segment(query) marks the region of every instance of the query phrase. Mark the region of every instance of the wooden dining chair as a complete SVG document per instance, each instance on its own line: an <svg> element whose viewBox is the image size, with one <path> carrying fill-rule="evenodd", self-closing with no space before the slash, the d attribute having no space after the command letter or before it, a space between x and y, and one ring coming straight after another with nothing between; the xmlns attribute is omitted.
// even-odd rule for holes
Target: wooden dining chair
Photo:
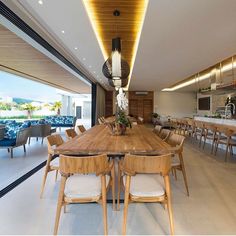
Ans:
<svg viewBox="0 0 236 236"><path fill-rule="evenodd" d="M167 205L169 215L170 227L171 234L174 234L174 228L172 208L171 201L171 188L169 178L169 172L171 168L171 154L164 155L158 156L139 156L127 154L124 158L119 164L118 183L118 190L119 190L117 202L118 209L119 209L120 189L121 185L124 185L125 189L124 206L124 211L122 231L122 235L126 234L127 217L128 209L128 204L131 202L158 202Z"/></svg>
<svg viewBox="0 0 236 236"><path fill-rule="evenodd" d="M195 139L197 140L199 136L199 147L201 147L202 140L205 134L205 124L204 122L196 121L195 122L196 126L195 131Z"/></svg>
<svg viewBox="0 0 236 236"><path fill-rule="evenodd" d="M59 134L55 134L46 137L47 141L48 149L48 158L46 163L44 175L41 189L40 198L42 198L45 185L48 173L51 171L56 171L56 178L54 179L58 179L57 178L59 167L59 160L58 155L55 154L54 149L64 143L64 141L60 135Z"/></svg>
<svg viewBox="0 0 236 236"><path fill-rule="evenodd" d="M217 132L217 126L215 125L205 123L204 127L205 129L203 135L203 149L205 148L205 144L207 140L211 141L211 153L213 153L214 148L218 137Z"/></svg>
<svg viewBox="0 0 236 236"><path fill-rule="evenodd" d="M54 235L57 235L62 205L63 206L68 204L81 203L86 203L97 202L102 204L103 213L104 232L106 236L108 234L107 225L107 201L106 196L108 188L112 185L113 201L113 209L115 208L115 204L114 173L114 165L113 160L109 163L107 155L103 154L102 155L90 156L68 156L60 155L60 163L59 167L61 175L62 176L61 181L58 199L56 216L54 230Z"/></svg>
<svg viewBox="0 0 236 236"><path fill-rule="evenodd" d="M84 133L86 130L84 126L82 125L78 125L77 127L79 132L82 133Z"/></svg>
<svg viewBox="0 0 236 236"><path fill-rule="evenodd" d="M220 126L217 126L217 131L218 135L216 140L215 149L215 156L217 152L219 144L222 145L224 145L226 147L225 154L225 160L227 163L228 157L228 153L230 153L230 155L233 155L233 147L235 147L236 145L236 140L232 138L235 133L236 132L228 128Z"/></svg>
<svg viewBox="0 0 236 236"><path fill-rule="evenodd" d="M156 125L154 129L153 130L154 133L158 135L159 135L162 129L162 126L160 125Z"/></svg>
<svg viewBox="0 0 236 236"><path fill-rule="evenodd" d="M161 130L158 136L164 141L167 141L171 133L171 131L167 129L161 129Z"/></svg>
<svg viewBox="0 0 236 236"><path fill-rule="evenodd" d="M67 139L69 140L77 136L78 136L78 135L74 129L75 128L69 128L71 129L66 129L65 132Z"/></svg>
<svg viewBox="0 0 236 236"><path fill-rule="evenodd" d="M188 185L186 172L183 157L183 147L185 139L185 137L181 135L177 134L173 134L168 138L167 143L172 147L168 149L172 154L172 156L171 167L175 175L175 179L177 180L177 176L176 171L177 170L181 171L183 176L186 189L187 193L187 196L189 196L189 190Z"/></svg>

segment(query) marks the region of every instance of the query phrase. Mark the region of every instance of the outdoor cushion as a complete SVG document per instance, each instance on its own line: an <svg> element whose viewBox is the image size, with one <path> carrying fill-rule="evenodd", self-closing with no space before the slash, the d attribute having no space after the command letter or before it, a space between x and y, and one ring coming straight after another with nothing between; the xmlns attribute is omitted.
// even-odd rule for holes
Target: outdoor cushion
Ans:
<svg viewBox="0 0 236 236"><path fill-rule="evenodd" d="M3 139L1 140L0 141L0 146L4 146L7 147L11 146L15 146L16 142L16 139Z"/></svg>
<svg viewBox="0 0 236 236"><path fill-rule="evenodd" d="M0 124L5 124L16 123L16 121L14 120L0 120Z"/></svg>
<svg viewBox="0 0 236 236"><path fill-rule="evenodd" d="M138 174L136 175L131 177L130 192L133 196L153 197L161 196L165 194L164 181L163 177L158 174ZM125 176L124 178L124 185L125 183Z"/></svg>
<svg viewBox="0 0 236 236"><path fill-rule="evenodd" d="M21 124L20 129L29 128L31 126L31 122L29 121L24 121L22 125Z"/></svg>
<svg viewBox="0 0 236 236"><path fill-rule="evenodd" d="M7 124L5 128L5 133L4 137L8 139L16 139L17 133L19 131L22 124L23 123L9 123L11 124Z"/></svg>
<svg viewBox="0 0 236 236"><path fill-rule="evenodd" d="M77 174L70 176L67 180L65 190L64 192L66 197L75 198L90 198L97 197L101 195L101 177L94 174L83 175L81 174ZM108 186L109 181L110 177L106 175L106 185Z"/></svg>

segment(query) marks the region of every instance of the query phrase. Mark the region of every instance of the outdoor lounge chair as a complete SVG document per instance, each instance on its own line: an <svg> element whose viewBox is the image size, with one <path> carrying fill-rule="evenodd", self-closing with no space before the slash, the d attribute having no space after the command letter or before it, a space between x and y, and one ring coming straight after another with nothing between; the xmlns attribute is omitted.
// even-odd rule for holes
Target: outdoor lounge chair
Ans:
<svg viewBox="0 0 236 236"><path fill-rule="evenodd" d="M26 153L26 149L25 145L30 134L30 128L26 128L19 130L17 133L16 139L11 139L5 138L1 140L0 141L0 149L8 149L8 153L9 151L12 159L13 157L13 149L20 146L23 146L24 150L25 154Z"/></svg>

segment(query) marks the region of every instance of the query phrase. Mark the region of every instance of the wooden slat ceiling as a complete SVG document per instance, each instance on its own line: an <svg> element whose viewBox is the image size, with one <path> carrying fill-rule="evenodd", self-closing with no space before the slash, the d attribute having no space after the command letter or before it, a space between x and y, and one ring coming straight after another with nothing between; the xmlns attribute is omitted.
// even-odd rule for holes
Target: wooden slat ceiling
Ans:
<svg viewBox="0 0 236 236"><path fill-rule="evenodd" d="M18 36L7 29L4 26L0 25L0 70L4 70L15 74L20 75L26 78L34 80L53 86L57 88L64 89L71 92L80 93L90 93L90 87L83 82L78 78L70 73L59 65L43 54L20 38Z"/></svg>
<svg viewBox="0 0 236 236"><path fill-rule="evenodd" d="M139 34L140 34L148 2L148 0L104 0L100 1L96 0L83 0L84 4L97 36L100 45L104 55L104 59L111 55L112 48L111 47L112 38L119 37L121 38L122 46L121 52L122 56L129 64L132 72L133 65L136 54L137 46L139 39ZM120 11L120 16L114 16L113 13L116 9Z"/></svg>

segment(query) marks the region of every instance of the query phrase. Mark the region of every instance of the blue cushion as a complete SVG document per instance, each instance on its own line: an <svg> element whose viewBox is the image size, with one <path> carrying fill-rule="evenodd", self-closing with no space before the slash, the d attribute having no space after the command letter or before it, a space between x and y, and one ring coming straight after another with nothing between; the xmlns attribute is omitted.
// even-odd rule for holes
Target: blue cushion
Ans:
<svg viewBox="0 0 236 236"><path fill-rule="evenodd" d="M0 124L5 124L16 123L16 121L14 120L0 120Z"/></svg>
<svg viewBox="0 0 236 236"><path fill-rule="evenodd" d="M7 124L5 128L5 133L4 137L8 139L16 139L17 135L17 133L21 128L22 123L9 123L11 124Z"/></svg>
<svg viewBox="0 0 236 236"><path fill-rule="evenodd" d="M3 139L1 140L0 141L0 146L7 146L5 147L11 146L15 146L16 142L16 139Z"/></svg>
<svg viewBox="0 0 236 236"><path fill-rule="evenodd" d="M22 125L20 127L21 129L28 128L31 126L31 122L29 121L24 121Z"/></svg>

